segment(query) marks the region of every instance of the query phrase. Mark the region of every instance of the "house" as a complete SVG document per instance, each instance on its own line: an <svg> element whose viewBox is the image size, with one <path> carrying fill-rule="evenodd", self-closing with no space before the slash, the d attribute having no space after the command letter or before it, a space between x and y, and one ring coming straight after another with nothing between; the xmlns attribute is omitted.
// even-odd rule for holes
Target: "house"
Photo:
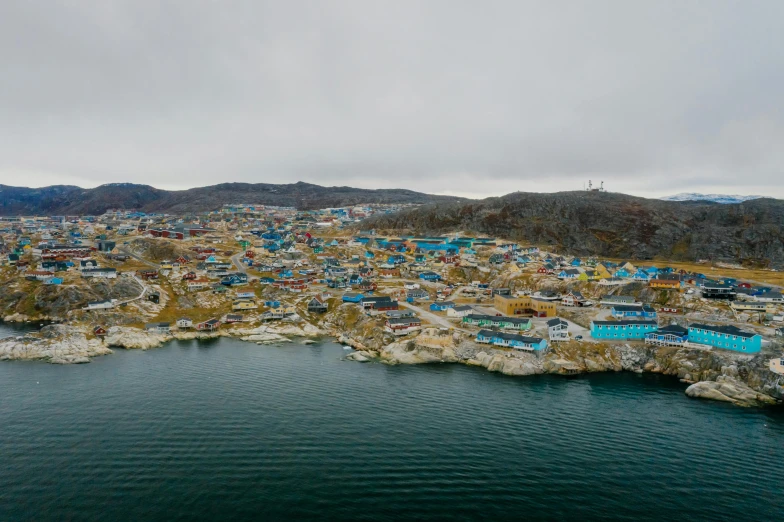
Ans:
<svg viewBox="0 0 784 522"><path fill-rule="evenodd" d="M633 296L617 295L607 295L600 300L600 305L604 306L623 305L628 305L635 304L636 300Z"/></svg>
<svg viewBox="0 0 784 522"><path fill-rule="evenodd" d="M244 300L235 300L232 304L232 311L247 310L253 310L258 308L257 303L253 300L248 300L242 299Z"/></svg>
<svg viewBox="0 0 784 522"><path fill-rule="evenodd" d="M224 317L222 322L226 324L238 323L243 321L243 316L239 314L226 314Z"/></svg>
<svg viewBox="0 0 784 522"><path fill-rule="evenodd" d="M650 332L645 335L645 343L660 346L683 346L688 340L688 329L675 324L671 324L660 328L654 332Z"/></svg>
<svg viewBox="0 0 784 522"><path fill-rule="evenodd" d="M491 330L481 330L477 335L476 342L511 348L518 350L531 351L542 351L546 349L547 345L547 341L541 338L524 336L517 334L489 331Z"/></svg>
<svg viewBox="0 0 784 522"><path fill-rule="evenodd" d="M455 306L447 309L447 317L457 317L461 318L467 315L471 315L474 311L473 307L466 305L459 306Z"/></svg>
<svg viewBox="0 0 784 522"><path fill-rule="evenodd" d="M385 330L386 330L396 335L405 335L413 331L418 331L421 327L421 320L414 316L410 317L392 317L388 318L385 324Z"/></svg>
<svg viewBox="0 0 784 522"><path fill-rule="evenodd" d="M391 318L401 318L416 317L417 314L411 309L399 309L397 310L391 310L386 312L386 317Z"/></svg>
<svg viewBox="0 0 784 522"><path fill-rule="evenodd" d="M593 320L590 325L591 335L593 339L609 339L618 340L622 339L629 340L639 339L640 340L645 339L646 334L657 331L658 327L656 321L650 320L633 320L611 321L599 321Z"/></svg>
<svg viewBox="0 0 784 522"><path fill-rule="evenodd" d="M247 283L248 279L247 274L241 273L234 273L226 276L221 279L220 283L225 286L229 286L242 285Z"/></svg>
<svg viewBox="0 0 784 522"><path fill-rule="evenodd" d="M581 272L576 269L566 269L559 272L557 276L559 279L564 280L574 279L578 278Z"/></svg>
<svg viewBox="0 0 784 522"><path fill-rule="evenodd" d="M103 300L105 301L100 301L88 302L87 307L88 310L110 309L114 308L114 303L110 300Z"/></svg>
<svg viewBox="0 0 784 522"><path fill-rule="evenodd" d="M419 274L419 278L424 280L427 281L439 281L441 280L441 276L434 272L430 271L426 271Z"/></svg>
<svg viewBox="0 0 784 522"><path fill-rule="evenodd" d="M436 302L431 304L429 308L432 311L444 311L454 307L455 303L451 301L443 301L441 302Z"/></svg>
<svg viewBox="0 0 784 522"><path fill-rule="evenodd" d="M674 290L681 291L683 288L683 281L679 278L668 277L664 277L660 276L649 280L648 285L650 288L659 289L670 290Z"/></svg>
<svg viewBox="0 0 784 522"><path fill-rule="evenodd" d="M409 302L420 299L427 299L429 296L428 292L422 289L414 289L406 292L406 300Z"/></svg>
<svg viewBox="0 0 784 522"><path fill-rule="evenodd" d="M92 268L90 269L83 269L81 272L82 277L104 278L113 279L117 277L117 273L116 268Z"/></svg>
<svg viewBox="0 0 784 522"><path fill-rule="evenodd" d="M465 325L477 326L481 328L489 328L489 327L522 331L526 331L532 329L532 322L530 318L511 317L476 314L467 315L462 318L462 324Z"/></svg>
<svg viewBox="0 0 784 522"><path fill-rule="evenodd" d="M44 280L43 283L47 285L60 285L63 283L63 279L59 277L51 277L49 278Z"/></svg>
<svg viewBox="0 0 784 522"><path fill-rule="evenodd" d="M342 295L342 302L356 303L360 303L364 297L363 294L357 293L346 293Z"/></svg>
<svg viewBox="0 0 784 522"><path fill-rule="evenodd" d="M779 304L784 303L784 297L780 292L774 291L770 291L760 295L754 296L754 300L758 302L765 303L774 303Z"/></svg>
<svg viewBox="0 0 784 522"><path fill-rule="evenodd" d="M705 281L702 286L701 293L702 297L708 299L719 299L734 300L736 296L736 293L734 288L726 283L712 282Z"/></svg>
<svg viewBox="0 0 784 522"><path fill-rule="evenodd" d="M193 326L193 322L191 319L187 318L181 318L176 321L177 328L184 329L192 328Z"/></svg>
<svg viewBox="0 0 784 522"><path fill-rule="evenodd" d="M563 296L561 300L561 304L565 306L575 307L576 306L581 306L585 303L585 299L581 292L577 291L571 291Z"/></svg>
<svg viewBox="0 0 784 522"><path fill-rule="evenodd" d="M655 319L657 316L657 312L650 305L636 304L630 305L613 305L611 308L611 315L616 318L620 319L631 318Z"/></svg>
<svg viewBox="0 0 784 522"><path fill-rule="evenodd" d="M379 277L384 278L397 278L401 276L400 269L396 268L379 268L378 273Z"/></svg>
<svg viewBox="0 0 784 522"><path fill-rule="evenodd" d="M186 283L188 291L195 291L200 290L206 288L209 284L209 280L206 278L199 278L190 280Z"/></svg>
<svg viewBox="0 0 784 522"><path fill-rule="evenodd" d="M516 297L497 295L494 298L494 308L505 315L531 315L537 317L554 317L556 314L556 304L545 299L528 296Z"/></svg>
<svg viewBox="0 0 784 522"><path fill-rule="evenodd" d="M554 318L546 322L548 329L548 334L550 341L556 342L569 340L568 324L565 320L558 318Z"/></svg>
<svg viewBox="0 0 784 522"><path fill-rule="evenodd" d="M721 326L715 326L695 323L689 325L688 334L688 343L702 345L718 348L749 353L758 353L761 349L761 336L753 332L745 331L731 325Z"/></svg>
<svg viewBox="0 0 784 522"><path fill-rule="evenodd" d="M98 337L102 337L104 336L108 333L108 329L106 327L99 325L97 325L93 327L93 334Z"/></svg>
<svg viewBox="0 0 784 522"><path fill-rule="evenodd" d="M80 268L81 270L89 268L97 268L98 264L96 260L92 259L88 259L86 260L80 260Z"/></svg>
<svg viewBox="0 0 784 522"><path fill-rule="evenodd" d="M328 306L326 302L319 296L314 296L308 303L307 308L308 312L315 313L322 313L328 311Z"/></svg>
<svg viewBox="0 0 784 522"><path fill-rule="evenodd" d="M145 326L145 330L149 332L162 333L168 333L170 330L170 323L166 322L155 322L151 323L147 323Z"/></svg>
<svg viewBox="0 0 784 522"><path fill-rule="evenodd" d="M215 318L196 324L196 330L201 331L213 331L219 329L221 325L221 321Z"/></svg>
<svg viewBox="0 0 784 522"><path fill-rule="evenodd" d="M398 309L398 305L397 301L393 301L389 296L376 296L374 297L364 297L361 299L361 303L364 310L372 310L375 312L384 312Z"/></svg>

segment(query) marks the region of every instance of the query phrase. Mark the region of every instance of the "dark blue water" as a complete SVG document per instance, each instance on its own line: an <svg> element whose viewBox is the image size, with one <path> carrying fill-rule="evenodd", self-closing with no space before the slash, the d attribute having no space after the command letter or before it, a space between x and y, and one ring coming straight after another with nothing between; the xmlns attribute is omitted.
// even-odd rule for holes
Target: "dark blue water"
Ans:
<svg viewBox="0 0 784 522"><path fill-rule="evenodd" d="M0 362L0 520L215 520L238 519L289 520L476 520L565 519L622 520L774 520L784 514L784 415L777 411L744 409L684 397L682 384L664 377L611 374L572 379L548 377L512 378L458 365L396 366L342 362L343 349L335 345L263 347L226 339L208 343L179 342L154 351L120 351L85 365L61 367L38 362Z"/></svg>

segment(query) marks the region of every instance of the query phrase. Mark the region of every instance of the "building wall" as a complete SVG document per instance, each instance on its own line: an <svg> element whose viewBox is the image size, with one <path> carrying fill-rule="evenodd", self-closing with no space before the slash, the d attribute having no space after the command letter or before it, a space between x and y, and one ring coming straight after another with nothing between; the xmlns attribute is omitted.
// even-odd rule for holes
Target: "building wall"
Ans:
<svg viewBox="0 0 784 522"><path fill-rule="evenodd" d="M723 333L689 327L688 339L690 343L702 344L718 348L750 353L758 353L761 349L761 336L757 335L753 337L749 338Z"/></svg>
<svg viewBox="0 0 784 522"><path fill-rule="evenodd" d="M542 301L527 296L515 298L511 298L499 295L494 295L494 308L503 314L511 316L525 314L531 314L543 317L555 317L556 313L556 304L552 302Z"/></svg>
<svg viewBox="0 0 784 522"><path fill-rule="evenodd" d="M596 339L644 339L646 334L658 330L658 326L654 325L644 325L640 324L630 325L624 325L620 324L616 325L598 325L592 322L591 325L591 336Z"/></svg>

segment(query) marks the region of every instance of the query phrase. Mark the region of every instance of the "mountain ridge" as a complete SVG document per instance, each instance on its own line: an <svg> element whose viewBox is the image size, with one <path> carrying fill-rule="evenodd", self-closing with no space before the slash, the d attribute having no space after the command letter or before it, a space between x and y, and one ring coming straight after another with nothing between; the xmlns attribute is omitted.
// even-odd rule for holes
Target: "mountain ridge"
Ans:
<svg viewBox="0 0 784 522"><path fill-rule="evenodd" d="M0 215L71 214L100 214L111 208L135 209L148 212L189 213L216 210L226 203L245 203L295 207L302 210L362 204L419 204L464 200L458 197L427 194L405 189L362 189L344 186L338 187L328 187L302 182L292 184L242 183L223 183L215 185L174 191L160 189L147 185L124 183L113 183L87 189L70 185L56 185L38 188L19 187L0 185Z"/></svg>

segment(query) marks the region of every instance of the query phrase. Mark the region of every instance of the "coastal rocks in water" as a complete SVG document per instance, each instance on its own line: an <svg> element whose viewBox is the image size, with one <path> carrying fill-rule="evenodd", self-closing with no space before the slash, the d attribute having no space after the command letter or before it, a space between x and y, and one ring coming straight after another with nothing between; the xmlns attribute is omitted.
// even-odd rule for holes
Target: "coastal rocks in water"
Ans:
<svg viewBox="0 0 784 522"><path fill-rule="evenodd" d="M756 406L766 404L776 404L775 399L767 395L757 392L745 384L730 376L724 375L718 377L716 381L703 381L693 384L686 389L686 395L690 397L709 399L728 402L743 406Z"/></svg>
<svg viewBox="0 0 784 522"><path fill-rule="evenodd" d="M113 353L98 339L87 339L85 333L77 328L61 325L50 325L42 328L40 332L20 337L3 339L0 343L0 360L33 360L40 359L59 364L87 363L91 357Z"/></svg>
<svg viewBox="0 0 784 522"><path fill-rule="evenodd" d="M164 334L160 334L144 331L136 328L115 326L109 329L105 338L106 345L128 349L140 349L144 350L159 347L172 337Z"/></svg>
<svg viewBox="0 0 784 522"><path fill-rule="evenodd" d="M395 342L384 347L380 353L381 358L386 362L393 364L416 364L446 362L458 362L462 359L456 353L456 339L450 334L443 334L435 329L427 329L411 340Z"/></svg>
<svg viewBox="0 0 784 522"><path fill-rule="evenodd" d="M373 356L369 352L365 351L356 351L348 354L345 358L346 360L358 362L369 362Z"/></svg>

